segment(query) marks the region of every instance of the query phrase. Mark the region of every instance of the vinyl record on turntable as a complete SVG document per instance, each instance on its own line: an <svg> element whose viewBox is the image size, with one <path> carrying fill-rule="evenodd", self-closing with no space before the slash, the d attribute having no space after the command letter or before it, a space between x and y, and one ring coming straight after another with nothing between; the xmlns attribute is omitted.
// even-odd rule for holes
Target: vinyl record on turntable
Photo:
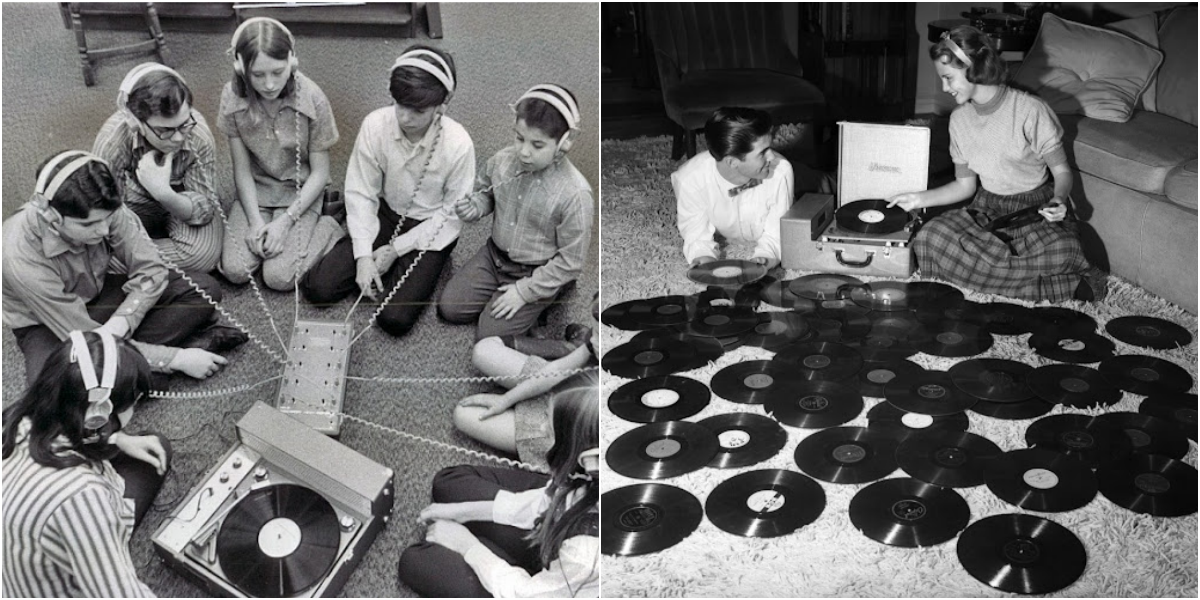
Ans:
<svg viewBox="0 0 1200 600"><path fill-rule="evenodd" d="M1174 423L1192 440L1197 440L1197 394L1173 393L1155 395L1145 398L1139 406L1139 413L1158 417Z"/></svg>
<svg viewBox="0 0 1200 600"><path fill-rule="evenodd" d="M1120 401L1123 395L1121 390L1114 386L1096 370L1085 366L1072 364L1051 364L1033 369L1027 376L1026 381L1036 396L1046 401L1076 408L1088 408L1100 406L1110 406Z"/></svg>
<svg viewBox="0 0 1200 600"><path fill-rule="evenodd" d="M902 230L908 222L908 215L906 211L897 206L888 207L888 201L879 199L866 199L849 202L843 205L835 211L835 220L838 226L847 230L859 233L874 234L881 234L894 233Z"/></svg>
<svg viewBox="0 0 1200 600"><path fill-rule="evenodd" d="M781 423L792 427L810 429L821 429L846 423L859 415L863 408L863 398L852 387L836 382L815 380L794 383L768 394L764 409L772 418Z"/></svg>
<svg viewBox="0 0 1200 600"><path fill-rule="evenodd" d="M686 274L689 279L699 284L732 287L740 286L757 281L767 274L767 268L763 265L752 261L733 259L724 259L710 262L690 268Z"/></svg>
<svg viewBox="0 0 1200 600"><path fill-rule="evenodd" d="M971 524L960 534L957 546L958 561L970 575L987 585L1005 592L1025 594L1047 594L1064 588L1074 583L1082 574L1087 564L1087 553L1082 543L1070 530L1050 520L1027 514L1001 514L984 518Z"/></svg>
<svg viewBox="0 0 1200 600"><path fill-rule="evenodd" d="M705 384L693 379L680 376L672 375L639 379L625 384L610 394L607 407L617 416L630 422L647 423L680 420L700 412L711 401L711 392Z"/></svg>
<svg viewBox="0 0 1200 600"><path fill-rule="evenodd" d="M841 426L818 431L801 441L796 447L794 458L801 471L816 479L839 484L863 483L883 478L896 470L895 452L901 441L901 433L891 430Z"/></svg>
<svg viewBox="0 0 1200 600"><path fill-rule="evenodd" d="M601 536L601 552L606 555L633 556L657 552L677 544L694 532L703 519L703 507L697 498L690 493L677 487L659 483L643 483L609 490L601 496L600 520Z"/></svg>
<svg viewBox="0 0 1200 600"><path fill-rule="evenodd" d="M1126 459L1132 452L1132 443L1126 434L1111 423L1102 421L1088 415L1064 413L1045 417L1034 422L1026 429L1025 438L1028 446L1046 448L1060 452L1079 460L1091 468L1095 468L1106 462Z"/></svg>
<svg viewBox="0 0 1200 600"><path fill-rule="evenodd" d="M661 479L673 477L699 469L707 465L717 453L718 441L712 431L695 423L684 421L669 421L644 425L619 436L609 446L606 459L612 470L624 476L641 479Z"/></svg>
<svg viewBox="0 0 1200 600"><path fill-rule="evenodd" d="M896 458L898 466L915 479L938 486L960 488L979 486L984 483L984 466L1004 452L994 443L983 436L963 431L931 430L908 436L897 449Z"/></svg>
<svg viewBox="0 0 1200 600"><path fill-rule="evenodd" d="M940 431L963 432L969 428L969 419L965 413L956 413L937 417L903 411L886 402L881 402L870 409L867 414L870 429L892 429L900 433L902 441L916 434L925 432Z"/></svg>
<svg viewBox="0 0 1200 600"><path fill-rule="evenodd" d="M1163 456L1150 454L1135 454L1127 460L1101 465L1096 472L1100 493L1113 503L1135 512L1162 517L1175 517L1197 513L1197 470L1189 464Z"/></svg>
<svg viewBox="0 0 1200 600"><path fill-rule="evenodd" d="M1073 334L1092 333L1096 332L1098 325L1095 319L1079 311L1063 307L1044 306L1030 308L1039 323L1035 331L1042 331L1054 329Z"/></svg>
<svg viewBox="0 0 1200 600"><path fill-rule="evenodd" d="M1174 424L1169 421L1148 415L1130 412L1112 412L1098 415L1096 419L1124 431L1129 438L1135 453L1160 455L1175 459L1183 459L1189 450L1189 443L1186 434Z"/></svg>
<svg viewBox="0 0 1200 600"><path fill-rule="evenodd" d="M716 395L729 401L744 404L763 404L773 391L784 390L798 382L798 377L784 369L779 363L769 360L753 360L733 364L715 373L710 381L710 387Z"/></svg>
<svg viewBox="0 0 1200 600"><path fill-rule="evenodd" d="M930 326L927 330L926 335L915 343L915 347L921 352L935 356L948 357L966 357L978 355L991 348L994 342L992 335L976 324L965 321L944 321L938 324Z"/></svg>
<svg viewBox="0 0 1200 600"><path fill-rule="evenodd" d="M689 309L687 297L679 295L671 295L643 299L629 309L630 316L644 326L639 329L677 325L688 322L692 317L692 313Z"/></svg>
<svg viewBox="0 0 1200 600"><path fill-rule="evenodd" d="M786 443L788 438L787 433L779 423L764 415L742 412L715 415L699 421L698 424L709 429L716 435L718 442L718 452L707 466L714 468L739 468L759 463L776 455Z"/></svg>
<svg viewBox="0 0 1200 600"><path fill-rule="evenodd" d="M888 545L903 547L925 547L940 544L952 539L967 526L970 519L970 509L965 499L953 490L935 486L910 478L890 478L872 483L856 493L850 502L848 511L852 524L869 538Z"/></svg>
<svg viewBox="0 0 1200 600"><path fill-rule="evenodd" d="M848 298L851 290L864 285L862 281L850 276L835 274L814 274L799 277L789 284L789 290L794 294L800 297L815 301L843 299Z"/></svg>
<svg viewBox="0 0 1200 600"><path fill-rule="evenodd" d="M846 345L828 342L801 342L779 349L773 361L793 370L800 377L807 380L839 381L854 376L862 368L863 360L859 352Z"/></svg>
<svg viewBox="0 0 1200 600"><path fill-rule="evenodd" d="M1003 420L1024 420L1039 417L1052 411L1055 405L1036 397L1032 399L1018 402L995 402L980 400L970 408L971 412L990 417Z"/></svg>
<svg viewBox="0 0 1200 600"><path fill-rule="evenodd" d="M886 384L898 377L909 377L918 375L924 371L921 366L906 360L899 360L883 363L865 363L853 380L858 386L859 391L864 397L884 398Z"/></svg>
<svg viewBox="0 0 1200 600"><path fill-rule="evenodd" d="M1031 308L1016 304L1003 302L991 302L981 305L981 323L985 330L995 335L1019 335L1032 332L1039 328L1040 323Z"/></svg>
<svg viewBox="0 0 1200 600"><path fill-rule="evenodd" d="M1034 398L1034 393L1026 382L1026 377L1035 369L1031 366L1014 360L986 358L966 360L956 364L947 371L956 386L962 391L981 400L993 402L1021 402Z"/></svg>
<svg viewBox="0 0 1200 600"><path fill-rule="evenodd" d="M1113 337L1128 344L1146 348L1163 350L1186 347L1192 342L1192 335L1187 329L1175 323L1162 319L1146 316L1126 316L1109 320L1104 329Z"/></svg>
<svg viewBox="0 0 1200 600"><path fill-rule="evenodd" d="M871 310L888 312L907 310L911 308L908 287L909 283L898 281L876 281L851 290L850 299L858 305Z"/></svg>
<svg viewBox="0 0 1200 600"><path fill-rule="evenodd" d="M738 336L751 330L758 324L756 313L746 308L736 307L716 306L697 311L694 319L685 324L676 326L684 333L698 337L726 338Z"/></svg>
<svg viewBox="0 0 1200 600"><path fill-rule="evenodd" d="M721 356L724 351L720 344L712 339L698 338L675 332L656 330L651 330L634 337L631 341L607 351L601 358L602 367L615 376L633 379L665 375L694 369L705 365Z"/></svg>
<svg viewBox="0 0 1200 600"><path fill-rule="evenodd" d="M1115 343L1100 334L1085 332L1074 332L1051 329L1033 333L1029 338L1027 343L1036 353L1050 359L1065 363L1082 364L1096 363L1114 356Z"/></svg>
<svg viewBox="0 0 1200 600"><path fill-rule="evenodd" d="M792 471L777 469L764 469L736 475L717 485L706 499L705 512L709 520L720 529L739 536L766 538L786 535L815 521L825 508L825 493L820 484L801 474Z"/></svg>
<svg viewBox="0 0 1200 600"><path fill-rule="evenodd" d="M987 486L998 498L1021 508L1042 512L1063 512L1081 508L1091 502L1097 491L1097 480L1091 469L1085 464L1060 452L1045 448L1035 447L1008 452L986 463L984 470Z"/></svg>
<svg viewBox="0 0 1200 600"><path fill-rule="evenodd" d="M965 411L977 402L977 398L960 391L946 371L925 371L914 375L895 378L885 386L885 398L890 404L904 411L935 416L947 415Z"/></svg>
<svg viewBox="0 0 1200 600"><path fill-rule="evenodd" d="M337 513L329 502L318 493L302 486L289 484L277 484L253 490L235 504L221 524L216 541L216 555L221 568L230 582L245 593L258 597L289 597L298 595L318 582L330 569L338 555L341 536Z"/></svg>
<svg viewBox="0 0 1200 600"><path fill-rule="evenodd" d="M1120 355L1101 361L1098 369L1109 382L1121 389L1136 394L1148 396L1162 394L1187 392L1193 386L1193 379L1187 370L1172 362L1154 357L1142 355Z"/></svg>
<svg viewBox="0 0 1200 600"><path fill-rule="evenodd" d="M757 323L752 329L742 334L741 338L744 345L758 347L773 351L781 347L801 339L808 334L808 326L803 317L796 313L788 311L784 312L762 312L756 313Z"/></svg>

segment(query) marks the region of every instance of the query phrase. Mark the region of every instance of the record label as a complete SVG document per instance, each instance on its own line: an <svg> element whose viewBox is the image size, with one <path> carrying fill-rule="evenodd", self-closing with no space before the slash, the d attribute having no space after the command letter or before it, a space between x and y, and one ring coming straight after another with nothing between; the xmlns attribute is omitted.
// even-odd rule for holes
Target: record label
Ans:
<svg viewBox="0 0 1200 600"><path fill-rule="evenodd" d="M1024 472L1022 477L1026 484L1033 488L1040 490L1047 490L1056 487L1059 483L1059 478L1051 471L1045 469L1035 468Z"/></svg>
<svg viewBox="0 0 1200 600"><path fill-rule="evenodd" d="M747 507L751 512L760 513L764 513L773 512L783 507L786 502L786 498L777 492L773 491L762 490L754 493L749 496L746 501Z"/></svg>
<svg viewBox="0 0 1200 600"><path fill-rule="evenodd" d="M631 556L656 552L675 545L691 534L699 525L703 516L703 509L699 501L691 494L677 487L656 483L644 483L620 488L604 493L601 498L601 552L606 555Z"/></svg>
<svg viewBox="0 0 1200 600"><path fill-rule="evenodd" d="M722 432L718 435L718 441L722 449L733 449L745 446L750 440L750 435L744 431L735 429Z"/></svg>

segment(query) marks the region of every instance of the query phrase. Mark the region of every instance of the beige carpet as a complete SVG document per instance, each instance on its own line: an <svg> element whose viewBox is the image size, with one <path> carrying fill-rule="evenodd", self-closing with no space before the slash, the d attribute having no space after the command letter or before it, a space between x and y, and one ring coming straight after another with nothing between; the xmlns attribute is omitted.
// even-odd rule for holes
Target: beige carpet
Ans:
<svg viewBox="0 0 1200 600"><path fill-rule="evenodd" d="M934 547L911 549L886 546L866 538L851 525L846 509L853 495L865 486L821 483L827 497L824 511L815 522L787 536L770 539L741 538L720 530L705 518L691 536L662 552L636 557L603 557L604 595L612 597L964 597L1009 595L975 580L958 564L955 539ZM602 257L604 307L636 298L700 291L700 286L686 279L669 177L677 164L669 159L670 139L644 138L636 140L603 142ZM1052 514L1029 512L1064 525L1080 538L1088 552L1086 570L1074 584L1052 595L1070 597L1195 597L1197 592L1197 517L1153 518L1122 509L1098 494L1084 509ZM1125 315L1152 315L1178 323L1196 335L1196 317L1126 282L1113 279L1108 299L1102 304L1067 303L1063 305L1092 315L1102 327L1109 319ZM706 469L660 481L689 491L703 503L715 485L741 472L770 468L798 470L792 458L797 444L813 431L788 428L789 441L773 459L743 469ZM1001 421L970 413L970 431L988 437L1006 451L1025 447L1023 433L1031 421ZM1026 512L999 500L984 486L958 490L970 505L972 523L989 515ZM1013 358L1038 367L1051 362L1028 351L1025 336L997 336L995 345L980 357ZM682 374L707 383L719 369L746 360L771 358L772 353L756 348L739 348L705 367ZM1196 345L1172 351L1145 350L1117 342L1117 354L1148 354L1175 362L1196 376ZM638 425L614 416L604 405L601 434L605 445ZM735 404L714 396L709 406L688 421L734 411L762 412L760 407ZM945 370L960 360L919 354L910 359L929 369ZM606 491L641 482L615 473L604 466L602 490ZM603 327L603 347L610 349L629 340L634 333ZM1110 411L1136 411L1142 397L1127 393ZM604 374L602 399L628 380ZM866 426L866 411L882 400L867 397L864 411L847 425ZM787 128L777 141L788 152L796 131ZM750 247L728 247L730 257L749 257ZM1196 466L1196 445L1192 443L1185 462ZM797 190L816 188L811 179L797 182ZM1064 412L1099 413L1056 406L1052 414ZM969 300L989 301L992 296L968 293ZM788 278L808 273L790 270ZM891 477L906 476L899 469Z"/></svg>

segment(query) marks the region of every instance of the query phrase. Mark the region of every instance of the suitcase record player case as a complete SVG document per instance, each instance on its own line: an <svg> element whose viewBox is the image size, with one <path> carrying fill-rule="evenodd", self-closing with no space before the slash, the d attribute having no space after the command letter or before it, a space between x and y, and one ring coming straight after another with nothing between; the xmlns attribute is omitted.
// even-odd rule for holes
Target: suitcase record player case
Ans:
<svg viewBox="0 0 1200 600"><path fill-rule="evenodd" d="M917 222L911 221L901 230L889 233L862 233L839 227L833 216L837 209L857 200L884 199L899 193L927 190L930 141L930 131L927 127L839 122L839 141L838 195L808 193L803 195L781 219L782 267L791 269L830 273L906 278L915 270L909 243Z"/></svg>

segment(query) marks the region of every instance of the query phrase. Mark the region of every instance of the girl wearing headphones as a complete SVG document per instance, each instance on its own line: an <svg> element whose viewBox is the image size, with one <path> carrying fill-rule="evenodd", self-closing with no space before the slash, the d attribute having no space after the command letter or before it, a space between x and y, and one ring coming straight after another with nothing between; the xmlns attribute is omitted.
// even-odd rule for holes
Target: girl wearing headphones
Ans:
<svg viewBox="0 0 1200 600"><path fill-rule="evenodd" d="M170 460L170 445L159 435L131 435L121 430L128 424L136 404L150 390L150 367L140 353L127 342L104 331L86 332L75 331L52 354L24 396L5 410L2 447L3 465L3 595L7 597L151 597L155 595L137 576L129 549L131 533L146 513L163 482Z"/></svg>
<svg viewBox="0 0 1200 600"><path fill-rule="evenodd" d="M246 284L261 264L265 286L276 290L291 291L298 276L303 274L345 233L334 217L322 215L324 190L329 181L329 149L340 137L330 105L321 88L298 70L294 37L282 23L271 18L257 17L244 21L233 34L230 51L233 56L233 79L222 90L217 128L229 138L235 183L241 207L231 210L219 271L234 284Z"/></svg>
<svg viewBox="0 0 1200 600"><path fill-rule="evenodd" d="M598 481L599 456L598 379L593 370L575 377L552 401L552 422L556 442L547 454L551 476L513 469L470 466L453 467L440 471L433 481L432 503L420 513L419 520L429 523L424 541L406 548L399 562L400 581L424 597L597 597L599 592Z"/></svg>

